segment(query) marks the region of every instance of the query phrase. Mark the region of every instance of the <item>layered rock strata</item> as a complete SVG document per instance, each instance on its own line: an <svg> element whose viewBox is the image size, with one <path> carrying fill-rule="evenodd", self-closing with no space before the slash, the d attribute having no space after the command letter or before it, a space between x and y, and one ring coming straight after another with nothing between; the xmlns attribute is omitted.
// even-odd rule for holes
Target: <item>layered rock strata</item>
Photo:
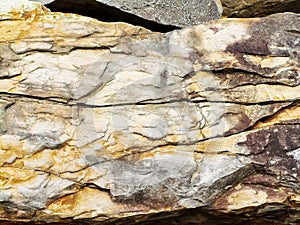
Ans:
<svg viewBox="0 0 300 225"><path fill-rule="evenodd" d="M0 220L35 223L52 222L80 224L89 223L97 224L112 223L117 220L121 223L149 221L192 212L199 224L209 223L217 214L222 218L248 212L241 220L267 214L266 222L297 223L299 216L300 105L299 53L300 49L300 16L292 13L279 14L259 19L225 19L164 34L123 23L106 23L78 15L50 12L38 3L24 1L12 9L10 4L0 2L0 140Z"/></svg>

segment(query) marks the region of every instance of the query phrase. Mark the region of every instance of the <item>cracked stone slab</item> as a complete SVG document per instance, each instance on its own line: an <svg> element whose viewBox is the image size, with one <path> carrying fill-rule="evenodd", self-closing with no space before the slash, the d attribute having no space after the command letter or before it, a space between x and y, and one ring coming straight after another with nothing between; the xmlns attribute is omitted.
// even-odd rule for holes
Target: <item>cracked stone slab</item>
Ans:
<svg viewBox="0 0 300 225"><path fill-rule="evenodd" d="M281 222L292 221L299 217L299 150L300 146L299 65L299 15L290 13L252 19L225 19L164 34L123 23L106 23L78 15L50 12L37 3L25 2L18 13L6 11L0 24L0 219L19 223L31 221L42 222L112 224L117 221L124 224L148 220L150 215L162 222L167 221L162 215L175 216L183 212L191 213L192 208L200 214L191 218L204 222L222 214L222 220L246 212L254 218L262 213L275 217L281 212L293 212L279 218Z"/></svg>

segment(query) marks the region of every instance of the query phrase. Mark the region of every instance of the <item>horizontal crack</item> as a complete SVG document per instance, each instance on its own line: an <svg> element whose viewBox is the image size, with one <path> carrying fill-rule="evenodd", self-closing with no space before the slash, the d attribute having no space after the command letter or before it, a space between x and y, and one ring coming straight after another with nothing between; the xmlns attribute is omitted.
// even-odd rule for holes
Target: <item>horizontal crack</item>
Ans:
<svg viewBox="0 0 300 225"><path fill-rule="evenodd" d="M279 82L281 81L270 80L270 81L261 82L256 84L254 83L247 83L236 85L236 86L224 89L216 89L219 90L223 91L228 90L234 90L235 88L251 86L255 87L261 85L279 86L288 87L295 87L299 86L299 84L297 85L292 85L284 83ZM265 79L267 79L266 77Z"/></svg>
<svg viewBox="0 0 300 225"><path fill-rule="evenodd" d="M292 103L296 101L297 101L297 99L295 100L276 100L278 101L272 100L261 102L244 102L240 101L240 102L229 101L225 101L207 100L192 100L193 103L212 103L229 104L244 105L246 106L257 105L261 106L268 105L284 103ZM300 97L299 98L300 100Z"/></svg>
<svg viewBox="0 0 300 225"><path fill-rule="evenodd" d="M283 30L286 32L296 34L300 34L300 30Z"/></svg>
<svg viewBox="0 0 300 225"><path fill-rule="evenodd" d="M110 48L115 46L117 45L112 45L108 46L85 46L87 47L83 46L73 46L75 47L70 46L71 50L70 48L69 53L73 51L80 50L110 50Z"/></svg>
<svg viewBox="0 0 300 225"><path fill-rule="evenodd" d="M165 101L155 102L129 102L97 105L88 104L81 102L77 102L73 99L69 99L58 96L47 96L49 97L36 96L25 94L16 93L0 92L0 97L5 97L9 98L11 97L15 99L22 98L32 99L36 100L47 101L55 103L64 104L70 106L75 106L89 108L104 108L124 106L143 105L162 105L175 103L180 102L187 102L192 104L205 103L233 104L249 106L252 105L261 105L259 106L268 105L282 103L293 103L296 101L300 100L300 99L288 100L272 100L261 102L246 102L226 101L228 100L223 101L213 100L209 99L197 100L186 98L173 99Z"/></svg>
<svg viewBox="0 0 300 225"><path fill-rule="evenodd" d="M50 96L46 97L36 96L24 94L17 93L1 92L0 93L0 97L5 97L9 98L18 99L22 98L38 100L54 102L55 103L68 104L68 100L61 97ZM62 101L58 100L60 99L64 101Z"/></svg>

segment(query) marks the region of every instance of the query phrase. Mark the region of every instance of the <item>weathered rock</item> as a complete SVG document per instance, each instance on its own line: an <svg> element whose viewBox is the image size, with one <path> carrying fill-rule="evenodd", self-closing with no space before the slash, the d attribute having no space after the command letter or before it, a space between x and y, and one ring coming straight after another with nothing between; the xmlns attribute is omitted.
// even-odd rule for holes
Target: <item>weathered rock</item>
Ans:
<svg viewBox="0 0 300 225"><path fill-rule="evenodd" d="M299 215L300 92L299 64L300 40L299 33L300 15L285 13L259 19L226 19L163 34L122 23L106 23L73 14L51 13L39 4L24 1L12 11L6 2L1 2L0 35L0 219L18 222L54 222L80 224L91 222L100 224L109 223L118 219L124 224L156 220L166 221L169 216L193 215L185 220L179 219L177 224L189 224L195 221L199 224L217 224L234 219L237 223L250 216L251 221L260 215L266 215L264 222L298 223Z"/></svg>
<svg viewBox="0 0 300 225"><path fill-rule="evenodd" d="M177 28L201 23L219 18L221 14L226 17L260 17L282 12L296 12L300 13L300 0L246 0L242 1L234 0L218 0L186 1L182 0L178 1L148 1L138 0L134 1L116 0L111 1L105 0L79 0L75 1L69 0L36 0L44 4L53 11L71 12L93 17L103 21L124 21L129 23L146 27L152 30L165 32L173 30Z"/></svg>
<svg viewBox="0 0 300 225"><path fill-rule="evenodd" d="M269 1L261 0L245 0L241 1L237 0L221 0L224 9L223 14L224 16L233 17L257 17L266 16L274 13L285 12L295 12L299 13L300 11L300 1L298 0L267 0Z"/></svg>
<svg viewBox="0 0 300 225"><path fill-rule="evenodd" d="M150 0L90 0L78 0L74 1L70 0L35 0L43 3L53 11L74 12L81 14L89 15L95 18L97 18L103 21L125 21L136 25L140 25L154 30L161 29L159 24L175 27L182 27L199 24L207 21L219 19L222 14L222 6L220 0L179 0L175 1L163 0L156 1Z"/></svg>

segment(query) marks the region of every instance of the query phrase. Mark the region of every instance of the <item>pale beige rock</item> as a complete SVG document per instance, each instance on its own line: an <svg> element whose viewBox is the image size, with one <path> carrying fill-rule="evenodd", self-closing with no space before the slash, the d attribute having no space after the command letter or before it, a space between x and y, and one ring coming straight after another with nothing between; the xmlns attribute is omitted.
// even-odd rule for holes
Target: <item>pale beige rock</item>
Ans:
<svg viewBox="0 0 300 225"><path fill-rule="evenodd" d="M175 216L183 209L197 208L199 214L186 221L179 220L178 224L188 224L193 218L201 224L222 212L227 212L218 220L224 222L228 216L251 209L248 213L254 217L260 214L255 210L275 216L287 209L296 213L279 218L280 221L293 221L300 217L298 211L300 130L299 97L299 27L300 17L296 14L285 13L259 19L226 19L164 34L151 32L143 28L121 23L105 23L89 18L71 14L51 13L47 10L10 13L6 10L5 17L0 24L0 220L68 223L73 221L78 224L86 222L114 224L116 219L125 224L147 220L150 215L166 223L161 211ZM208 216L202 206L209 207ZM275 206L272 212L267 207Z"/></svg>

